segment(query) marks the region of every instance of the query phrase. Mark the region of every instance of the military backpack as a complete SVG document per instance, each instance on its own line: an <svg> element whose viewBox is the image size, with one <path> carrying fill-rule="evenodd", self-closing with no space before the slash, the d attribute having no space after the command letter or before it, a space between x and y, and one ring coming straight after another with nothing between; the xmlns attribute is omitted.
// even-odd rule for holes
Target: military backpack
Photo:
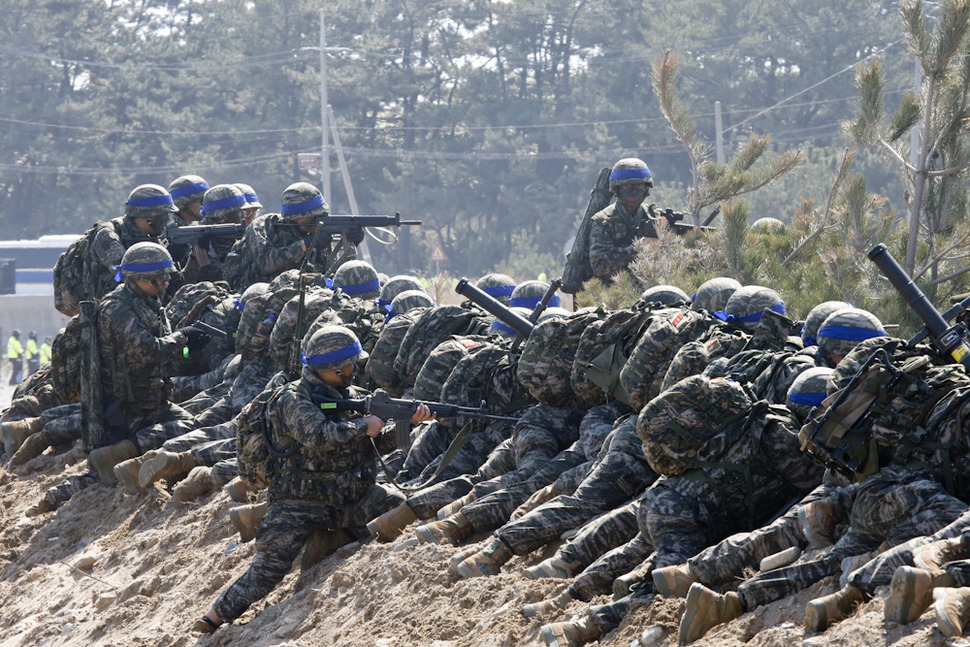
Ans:
<svg viewBox="0 0 970 647"><path fill-rule="evenodd" d="M287 454L277 451L273 448L266 416L267 405L281 393L281 387L285 385L285 377L279 372L254 399L243 408L237 417L236 439L238 471L240 476L255 488L262 489L267 488L277 466L277 459L290 455L300 448L300 444Z"/></svg>
<svg viewBox="0 0 970 647"><path fill-rule="evenodd" d="M589 326L606 316L604 309L583 308L564 318L551 318L538 323L523 344L517 364L517 379L537 401L550 406L565 406L576 401L576 394L571 387L571 374L576 351L583 333Z"/></svg>
<svg viewBox="0 0 970 647"><path fill-rule="evenodd" d="M431 306L414 319L414 325L409 328L401 341L397 356L394 361L394 369L400 376L405 386L413 386L418 373L427 358L437 345L452 335L474 335L483 334L492 321L477 309L467 309L457 305Z"/></svg>
<svg viewBox="0 0 970 647"><path fill-rule="evenodd" d="M609 185L611 169L603 167L600 171L590 197L587 207L578 229L571 249L567 256L562 278L562 291L568 293L575 293L581 290L584 282L593 278L593 273L590 263L589 255L590 239L592 217L608 205L612 197Z"/></svg>
<svg viewBox="0 0 970 647"><path fill-rule="evenodd" d="M78 315L80 302L89 296L92 285L88 280L87 261L91 244L103 223L96 223L79 238L70 244L66 250L60 254L53 269L53 287L55 308L60 312L68 316Z"/></svg>

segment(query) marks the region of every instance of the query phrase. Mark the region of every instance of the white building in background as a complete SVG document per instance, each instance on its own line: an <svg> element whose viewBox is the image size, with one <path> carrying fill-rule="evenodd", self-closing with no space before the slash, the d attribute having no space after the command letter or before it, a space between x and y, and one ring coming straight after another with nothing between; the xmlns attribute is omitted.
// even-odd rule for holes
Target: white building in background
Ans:
<svg viewBox="0 0 970 647"><path fill-rule="evenodd" d="M0 241L0 259L13 259L15 266L15 295L53 295L52 272L58 257L71 243L80 238L80 234L68 234L66 235L46 235L34 240L12 240Z"/></svg>

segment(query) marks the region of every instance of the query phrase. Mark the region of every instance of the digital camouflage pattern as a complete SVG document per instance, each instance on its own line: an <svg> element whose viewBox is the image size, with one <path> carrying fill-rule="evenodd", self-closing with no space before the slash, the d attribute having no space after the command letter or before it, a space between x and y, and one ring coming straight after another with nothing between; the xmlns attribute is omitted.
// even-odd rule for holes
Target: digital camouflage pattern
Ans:
<svg viewBox="0 0 970 647"><path fill-rule="evenodd" d="M412 392L412 397L419 400L430 401L439 401L444 383L453 371L455 366L462 358L483 348L488 337L471 335L452 337L442 342L435 347L422 366L415 380Z"/></svg>
<svg viewBox="0 0 970 647"><path fill-rule="evenodd" d="M546 319L538 323L522 346L518 363L517 378L537 401L552 406L564 406L574 401L576 397L571 385L571 375L574 357L583 331L594 322L604 317L606 312L601 309L583 308L565 318Z"/></svg>
<svg viewBox="0 0 970 647"><path fill-rule="evenodd" d="M139 206L131 203L135 200L165 196L169 196L168 190L158 185L152 184L144 184L138 186L130 192L125 204L125 216L130 219L133 218L149 218L160 213L175 213L179 209L173 204L166 204L154 206Z"/></svg>
<svg viewBox="0 0 970 647"><path fill-rule="evenodd" d="M670 285L657 285L646 289L640 296L640 302L654 305L654 307L660 306L669 307L679 307L689 305L691 301L690 297L678 287Z"/></svg>
<svg viewBox="0 0 970 647"><path fill-rule="evenodd" d="M723 311L731 296L734 292L742 287L738 281L729 277L716 277L701 284L691 299L691 310L713 312Z"/></svg>
<svg viewBox="0 0 970 647"><path fill-rule="evenodd" d="M402 341L414 322L426 309L417 308L408 312L391 318L384 326L370 354L365 373L368 378L372 380L394 397L399 397L403 394L405 387L402 376L398 373L394 366Z"/></svg>
<svg viewBox="0 0 970 647"><path fill-rule="evenodd" d="M802 335L803 342L805 346L809 346L817 344L817 333L823 321L830 315L837 311L851 306L847 302L841 301L826 301L813 307L806 316L803 328Z"/></svg>
<svg viewBox="0 0 970 647"><path fill-rule="evenodd" d="M608 314L604 319L591 323L581 334L570 373L570 384L573 392L590 405L600 404L608 399L618 400L629 406L633 405L632 397L626 392L619 380L620 373L637 343L651 323L654 316L663 316L671 311L667 309L653 309L653 302L640 300L632 307Z"/></svg>
<svg viewBox="0 0 970 647"><path fill-rule="evenodd" d="M413 386L416 378L424 362L437 345L452 335L480 335L486 331L491 319L486 317L478 309L467 309L456 305L433 306L420 313L401 341L394 363L394 369L400 375L404 386Z"/></svg>
<svg viewBox="0 0 970 647"><path fill-rule="evenodd" d="M340 288L346 295L359 299L368 299L372 300L378 297L381 291L378 275L373 266L363 260L351 260L341 265L336 271L333 277L333 285L335 289Z"/></svg>
<svg viewBox="0 0 970 647"><path fill-rule="evenodd" d="M704 334L714 326L714 320L701 313L686 309L656 310L619 374L620 384L630 396L634 410L639 410L651 399L659 394L664 375L671 361L682 346Z"/></svg>
<svg viewBox="0 0 970 647"><path fill-rule="evenodd" d="M418 278L408 275L395 275L387 280L381 288L377 303L382 310L389 307L393 299L402 292L409 290L419 290L424 291L423 286Z"/></svg>
<svg viewBox="0 0 970 647"><path fill-rule="evenodd" d="M643 450L652 469L660 474L671 475L679 474L702 463L723 460L726 448L738 440L744 421L754 402L750 394L736 381L720 378L712 379L697 375L682 380L650 401L638 415L637 433L643 442Z"/></svg>
<svg viewBox="0 0 970 647"><path fill-rule="evenodd" d="M274 361L274 367L285 368L294 350L300 347L315 319L336 303L339 308L341 298L335 298L335 293L328 289L315 286L307 289L304 298L304 312L301 330L295 330L300 306L300 296L299 292L290 297L281 309L274 322L268 341L268 357Z"/></svg>
<svg viewBox="0 0 970 647"><path fill-rule="evenodd" d="M246 199L241 189L233 184L218 184L206 191L202 200L201 212L203 224L212 224L235 223L241 222L241 211L247 204ZM225 206L217 207L213 205L217 203ZM223 257L228 251L228 247L223 252ZM232 242L230 240L227 245L231 246Z"/></svg>
<svg viewBox="0 0 970 647"><path fill-rule="evenodd" d="M620 205L615 202L593 216L590 223L589 246L589 263L595 277L607 281L626 268L637 255L632 242L641 237L656 238L655 219L644 204L632 216Z"/></svg>
<svg viewBox="0 0 970 647"><path fill-rule="evenodd" d="M475 286L484 291L494 298L508 306L512 292L516 287L516 282L511 276L499 273L490 273L481 277L475 282Z"/></svg>
<svg viewBox="0 0 970 647"><path fill-rule="evenodd" d="M169 193L173 195L173 202L178 209L182 209L190 202L197 200L201 200L209 186L207 182L201 176L195 175L184 175L177 178L170 183L168 189ZM190 187L197 184L199 188L189 193L185 193L181 195L175 195L182 192L178 190L186 187Z"/></svg>
<svg viewBox="0 0 970 647"><path fill-rule="evenodd" d="M885 332L879 319L867 311L856 308L843 308L827 316L820 326L817 335L817 344L820 350L838 356L845 356L859 343L860 333L874 337L884 336Z"/></svg>
<svg viewBox="0 0 970 647"><path fill-rule="evenodd" d="M685 378L702 373L708 365L718 358L732 356L744 349L750 340L750 335L741 331L734 330L724 324L710 328L701 338L686 343L677 350L666 369L659 389L660 394Z"/></svg>
<svg viewBox="0 0 970 647"><path fill-rule="evenodd" d="M495 415L513 416L536 403L527 390L515 379L516 363L509 355L509 342L505 341L501 344L490 342L483 343L484 348L459 360L441 389L441 402L477 408L485 401L485 412ZM467 419L458 415L451 423L456 430L468 425L474 430L481 430L487 421Z"/></svg>
<svg viewBox="0 0 970 647"><path fill-rule="evenodd" d="M406 290L399 293L392 299L387 312L388 317L393 318L399 315L408 313L413 310L434 307L434 302L428 294L422 289L416 289L414 290Z"/></svg>

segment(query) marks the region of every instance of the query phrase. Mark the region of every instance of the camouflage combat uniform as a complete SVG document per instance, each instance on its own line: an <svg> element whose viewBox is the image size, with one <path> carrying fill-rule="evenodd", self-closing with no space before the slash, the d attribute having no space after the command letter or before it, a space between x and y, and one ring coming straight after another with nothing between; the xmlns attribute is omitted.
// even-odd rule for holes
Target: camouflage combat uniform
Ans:
<svg viewBox="0 0 970 647"><path fill-rule="evenodd" d="M127 248L138 242L149 241L158 243L158 237L142 234L132 218L122 216L100 224L88 249L84 262L85 283L90 291L88 297L94 300L99 300L118 286L114 279L116 272L112 267L119 265Z"/></svg>
<svg viewBox="0 0 970 647"><path fill-rule="evenodd" d="M471 524L474 532L490 530L507 520L516 507L534 491L553 481L564 470L574 466L579 461L566 459L556 462L558 455L578 438L582 412L572 408L553 407L539 404L529 409L516 424L511 438L492 451L482 468L475 475L458 477L430 487L425 491L408 497L408 503L419 518L430 519L441 507L471 492L475 492L475 500L461 510Z"/></svg>
<svg viewBox="0 0 970 647"><path fill-rule="evenodd" d="M525 555L560 537L563 532L579 527L596 516L628 501L649 485L658 476L649 468L636 433L636 416L618 420L614 429L603 443L603 447L595 461L586 467L586 475L571 494L561 494L532 510L522 517L499 528L493 535L510 547L516 555ZM565 472L554 488L558 491L561 484L576 476L576 472Z"/></svg>
<svg viewBox="0 0 970 647"><path fill-rule="evenodd" d="M366 434L366 423L353 412L322 411L314 402L315 393L332 398L359 397L353 390L338 391L326 385L310 370L304 369L301 380L284 386L281 392L267 407L266 415L274 445L283 452L299 447L290 457L279 460L268 488L269 509L257 531L255 557L248 571L219 596L214 605L220 619L231 621L239 617L251 604L267 595L290 571L293 561L316 528L343 529L354 539L368 536L365 524L371 519L403 502L404 496L376 484L376 454ZM393 449L394 435L386 431L373 440L381 454Z"/></svg>
<svg viewBox="0 0 970 647"><path fill-rule="evenodd" d="M594 276L603 280L609 280L626 268L636 255L633 245L634 240L643 237L656 238L657 234L654 225L655 219L648 211L653 205L641 205L634 214L630 214L625 208L615 202L592 217L589 242L589 260Z"/></svg>

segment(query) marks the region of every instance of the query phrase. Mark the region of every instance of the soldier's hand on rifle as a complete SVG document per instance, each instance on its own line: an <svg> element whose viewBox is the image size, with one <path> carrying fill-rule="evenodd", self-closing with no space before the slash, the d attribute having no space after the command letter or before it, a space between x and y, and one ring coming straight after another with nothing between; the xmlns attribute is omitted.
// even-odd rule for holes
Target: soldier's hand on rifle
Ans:
<svg viewBox="0 0 970 647"><path fill-rule="evenodd" d="M191 325L181 328L177 332L183 333L187 338L186 345L190 352L197 350L205 346L211 339L210 335L201 329L195 326Z"/></svg>
<svg viewBox="0 0 970 647"><path fill-rule="evenodd" d="M365 432L366 435L372 438L376 438L382 430L385 424L382 419L372 414L366 414L363 418L367 425L367 428Z"/></svg>
<svg viewBox="0 0 970 647"><path fill-rule="evenodd" d="M363 242L364 238L364 229L360 227L348 229L346 236L347 236L347 241L355 246L359 246Z"/></svg>
<svg viewBox="0 0 970 647"><path fill-rule="evenodd" d="M436 419L436 414L432 414L428 406L424 403L420 403L409 421L413 424Z"/></svg>

